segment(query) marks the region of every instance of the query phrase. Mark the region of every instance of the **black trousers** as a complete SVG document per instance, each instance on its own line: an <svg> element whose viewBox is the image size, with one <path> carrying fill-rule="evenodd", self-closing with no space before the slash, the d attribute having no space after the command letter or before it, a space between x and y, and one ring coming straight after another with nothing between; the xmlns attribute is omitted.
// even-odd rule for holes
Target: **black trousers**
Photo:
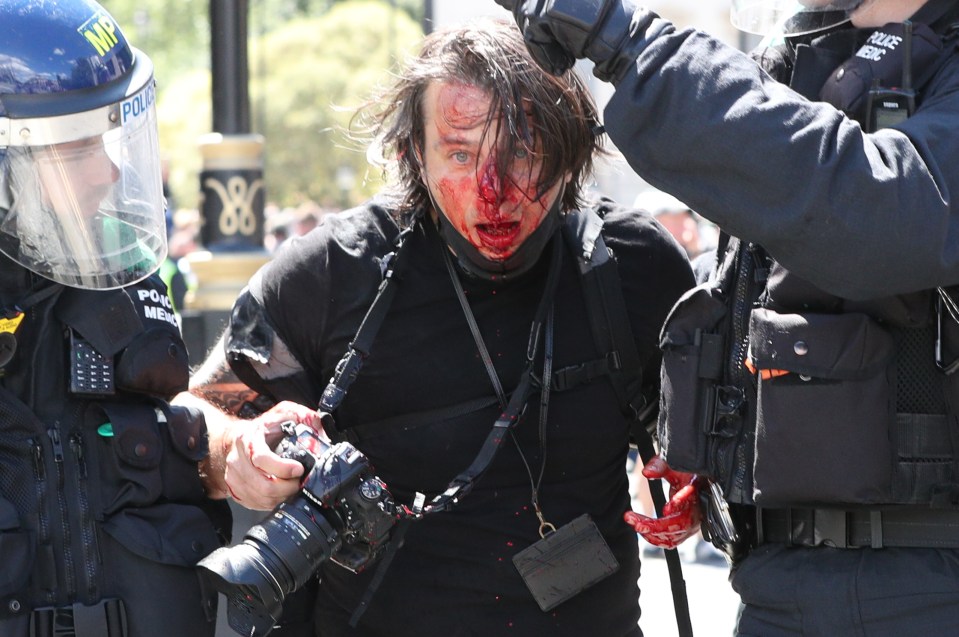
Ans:
<svg viewBox="0 0 959 637"><path fill-rule="evenodd" d="M744 603L737 629L739 637L781 637L790 636L819 637L903 637L909 635L959 635L959 550L910 548L854 549L810 548L768 544L755 548L733 571L730 582Z"/></svg>

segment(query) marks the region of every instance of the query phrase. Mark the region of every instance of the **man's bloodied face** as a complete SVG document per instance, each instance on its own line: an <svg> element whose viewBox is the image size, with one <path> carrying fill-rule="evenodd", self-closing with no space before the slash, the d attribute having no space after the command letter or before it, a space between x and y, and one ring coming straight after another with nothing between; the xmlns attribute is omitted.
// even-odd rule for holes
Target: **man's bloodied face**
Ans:
<svg viewBox="0 0 959 637"><path fill-rule="evenodd" d="M495 118L491 127L487 126L491 97L482 89L469 84L434 82L426 89L423 106L424 122L423 175L437 209L485 258L500 262L510 257L538 227L564 187L562 180L539 193L540 168L535 146L530 150L520 144L507 164L503 174L498 174L497 165L504 165L498 154L500 147ZM499 136L507 134L501 129Z"/></svg>

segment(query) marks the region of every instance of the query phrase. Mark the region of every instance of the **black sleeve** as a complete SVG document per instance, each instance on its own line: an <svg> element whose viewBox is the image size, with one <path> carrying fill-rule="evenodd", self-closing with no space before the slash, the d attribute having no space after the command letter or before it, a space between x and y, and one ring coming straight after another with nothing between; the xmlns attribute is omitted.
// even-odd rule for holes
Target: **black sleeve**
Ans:
<svg viewBox="0 0 959 637"><path fill-rule="evenodd" d="M604 112L607 132L633 168L649 183L674 195L734 236L763 245L779 263L823 289L844 298L861 299L914 291L959 282L959 216L954 210L959 182L959 58L954 54L924 89L924 98L915 114L897 126L870 134L829 104L809 101L769 76L746 55L704 33L686 30L657 38L640 55L632 72L620 81Z"/></svg>
<svg viewBox="0 0 959 637"><path fill-rule="evenodd" d="M235 303L231 313L229 329L224 344L226 358L232 370L240 380L267 400L255 406L261 410L282 401L289 401L311 406L318 404L321 389L316 382L297 361L284 341L277 335L260 298L262 294L259 285L268 266L251 279L250 285L242 291Z"/></svg>
<svg viewBox="0 0 959 637"><path fill-rule="evenodd" d="M324 384L328 379L327 373L344 352L376 293L381 280L380 258L392 249L398 229L385 208L368 204L357 209L326 216L318 227L307 235L291 239L263 272L257 295L270 325L305 371Z"/></svg>

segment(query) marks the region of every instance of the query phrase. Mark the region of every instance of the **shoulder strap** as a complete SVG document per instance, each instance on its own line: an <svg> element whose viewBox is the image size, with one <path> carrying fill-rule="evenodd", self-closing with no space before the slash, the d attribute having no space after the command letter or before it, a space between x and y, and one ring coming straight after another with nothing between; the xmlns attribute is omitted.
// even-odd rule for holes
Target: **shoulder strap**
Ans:
<svg viewBox="0 0 959 637"><path fill-rule="evenodd" d="M337 365L334 372L320 399L319 410L332 415L342 402L359 373L370 351L373 342L389 310L396 292L397 278L396 274L402 261L410 250L402 250L408 236L414 231L422 214L417 214L411 221L409 226L396 237L396 248L382 259L383 278L376 296L371 304L346 352ZM329 426L331 435L340 435L330 418Z"/></svg>
<svg viewBox="0 0 959 637"><path fill-rule="evenodd" d="M632 332L615 261L602 236L603 220L594 212L587 210L570 213L563 228L564 234L574 254L582 283L589 323L597 349L603 356L609 377L624 413L632 419L648 415L650 401L642 393L642 369Z"/></svg>
<svg viewBox="0 0 959 637"><path fill-rule="evenodd" d="M658 401L647 399L642 393L642 369L633 336L615 260L602 237L603 219L593 211L587 210L570 213L563 228L564 234L574 253L583 288L591 330L599 352L605 352L610 365L609 376L623 411L631 420L631 434L644 464L655 455L654 442L646 424L654 419L658 411ZM665 551L677 623L680 637L692 637L692 630L685 584L682 574L678 552L674 549ZM649 480L649 486L657 516L661 516L666 501L661 480Z"/></svg>

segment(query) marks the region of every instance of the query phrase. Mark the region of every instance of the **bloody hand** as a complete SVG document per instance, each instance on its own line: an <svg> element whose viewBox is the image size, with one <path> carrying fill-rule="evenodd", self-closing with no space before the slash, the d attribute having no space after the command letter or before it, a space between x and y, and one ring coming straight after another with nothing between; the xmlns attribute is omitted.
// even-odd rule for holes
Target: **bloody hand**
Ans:
<svg viewBox="0 0 959 637"><path fill-rule="evenodd" d="M649 479L666 479L670 484L669 500L664 506L662 516L658 518L653 518L631 511L624 513L624 520L651 544L669 549L675 548L686 539L698 532L701 519L701 512L699 504L699 479L696 475L672 470L660 457L656 456L644 466L643 475Z"/></svg>

